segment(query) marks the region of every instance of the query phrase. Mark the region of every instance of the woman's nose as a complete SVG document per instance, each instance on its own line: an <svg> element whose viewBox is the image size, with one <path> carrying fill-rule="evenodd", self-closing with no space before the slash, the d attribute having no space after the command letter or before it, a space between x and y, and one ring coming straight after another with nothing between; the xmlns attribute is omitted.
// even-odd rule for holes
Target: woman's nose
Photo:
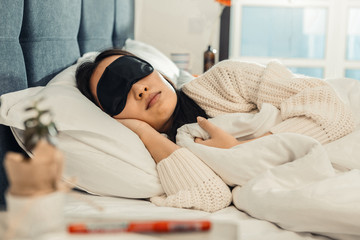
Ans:
<svg viewBox="0 0 360 240"><path fill-rule="evenodd" d="M143 85L139 85L136 89L136 91L135 95L136 99L140 99L139 100L143 98L145 93L146 92L148 91L148 87Z"/></svg>

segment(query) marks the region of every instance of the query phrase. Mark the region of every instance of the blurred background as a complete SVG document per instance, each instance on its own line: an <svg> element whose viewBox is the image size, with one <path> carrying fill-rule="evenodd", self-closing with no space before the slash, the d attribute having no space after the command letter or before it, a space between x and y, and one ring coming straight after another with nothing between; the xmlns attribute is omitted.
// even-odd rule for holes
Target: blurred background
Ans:
<svg viewBox="0 0 360 240"><path fill-rule="evenodd" d="M189 54L189 71L193 74L201 74L203 70L203 55L209 45L217 51L215 55L216 61L229 58L253 61L265 64L271 59L278 58L294 72L322 78L350 77L360 80L360 0L231 0L231 7L226 6L215 0L136 0L135 39L153 45L170 58L172 54Z"/></svg>

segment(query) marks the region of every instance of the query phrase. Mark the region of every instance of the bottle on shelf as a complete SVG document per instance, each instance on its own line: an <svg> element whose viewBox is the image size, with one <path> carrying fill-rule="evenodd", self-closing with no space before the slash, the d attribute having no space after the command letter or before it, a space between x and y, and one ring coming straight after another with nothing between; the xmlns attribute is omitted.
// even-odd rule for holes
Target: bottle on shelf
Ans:
<svg viewBox="0 0 360 240"><path fill-rule="evenodd" d="M215 49L214 49L209 45L207 49L204 53L204 72L205 72L212 67L215 63L215 53L216 53Z"/></svg>

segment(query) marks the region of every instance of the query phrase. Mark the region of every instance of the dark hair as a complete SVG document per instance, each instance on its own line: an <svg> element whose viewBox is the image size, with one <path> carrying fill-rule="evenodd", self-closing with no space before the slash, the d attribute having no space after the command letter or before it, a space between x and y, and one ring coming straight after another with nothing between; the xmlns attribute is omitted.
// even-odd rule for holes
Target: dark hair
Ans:
<svg viewBox="0 0 360 240"><path fill-rule="evenodd" d="M177 103L174 112L172 116L172 124L170 128L165 132L168 136L171 141L175 142L176 132L177 134L177 129L184 125L184 124L196 122L196 117L201 116L205 118L209 118L208 117L204 110L195 102L190 98L180 89L176 89L173 83L164 76L164 77L174 88L176 92L177 98ZM129 52L119 49L110 49L102 52L96 57L94 61L87 61L78 66L76 73L76 82L77 86L81 93L85 96L95 104L98 105L90 89L90 79L94 71L101 61L106 58L115 55L123 55L136 56Z"/></svg>
<svg viewBox="0 0 360 240"><path fill-rule="evenodd" d="M94 61L86 61L78 66L75 77L76 77L76 82L77 86L81 93L94 103L98 105L90 89L90 79L94 71L101 61L108 57L115 55L126 55L133 56L135 55L127 51L119 49L109 49L102 52L96 57Z"/></svg>
<svg viewBox="0 0 360 240"><path fill-rule="evenodd" d="M177 100L177 104L175 108L174 112L172 116L172 124L170 128L166 133L171 141L176 142L175 138L177 133L177 129L186 124L191 123L197 122L196 118L198 117L196 116L201 116L205 118L208 118L208 116L204 110L193 100L189 97L180 89L181 90L176 90Z"/></svg>

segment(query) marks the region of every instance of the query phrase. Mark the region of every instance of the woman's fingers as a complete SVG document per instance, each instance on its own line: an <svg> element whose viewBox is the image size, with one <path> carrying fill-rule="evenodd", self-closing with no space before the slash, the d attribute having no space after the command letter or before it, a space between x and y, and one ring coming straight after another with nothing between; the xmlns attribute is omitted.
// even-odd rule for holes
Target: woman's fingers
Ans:
<svg viewBox="0 0 360 240"><path fill-rule="evenodd" d="M220 128L213 124L209 121L202 117L197 117L198 124L199 124L201 128L207 132L210 136L210 138L206 140L204 140L200 138L196 138L195 137L194 142L213 147L222 148L230 148L240 143L231 135Z"/></svg>
<svg viewBox="0 0 360 240"><path fill-rule="evenodd" d="M200 127L204 130L211 136L212 136L218 132L219 128L206 119L202 117L198 116L197 119L197 121Z"/></svg>
<svg viewBox="0 0 360 240"><path fill-rule="evenodd" d="M202 143L204 140L202 138L196 137L194 140L195 143Z"/></svg>

